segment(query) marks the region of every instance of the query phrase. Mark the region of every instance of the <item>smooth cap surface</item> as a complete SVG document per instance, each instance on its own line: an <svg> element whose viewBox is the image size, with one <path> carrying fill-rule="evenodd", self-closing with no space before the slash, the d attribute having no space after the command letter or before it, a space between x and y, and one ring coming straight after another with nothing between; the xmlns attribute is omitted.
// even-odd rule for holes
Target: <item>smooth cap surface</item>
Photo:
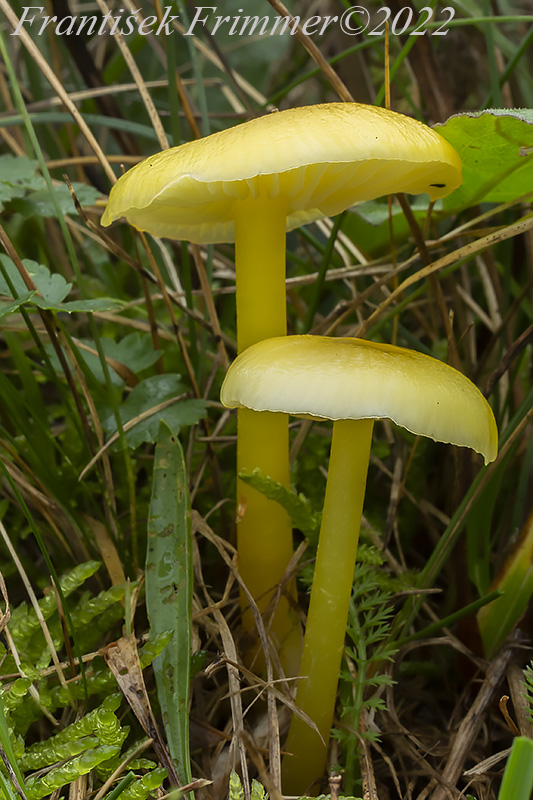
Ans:
<svg viewBox="0 0 533 800"><path fill-rule="evenodd" d="M229 368L221 390L221 401L226 407L278 412L336 420L345 419L386 418L414 433L442 442L469 447L482 454L487 464L497 456L498 434L495 419L490 406L476 386L463 374L439 360L413 350L358 339L311 336L289 336L264 340L242 352Z"/></svg>
<svg viewBox="0 0 533 800"><path fill-rule="evenodd" d="M137 228L160 236L202 243L234 241L233 215L235 203L254 197L278 198L286 205L287 231L322 217L335 215L355 203L398 192L429 194L431 200L446 196L461 184L461 161L453 147L430 127L401 114L377 107L353 103L330 103L275 112L200 139L164 151L148 158L128 171L113 187L101 222L104 227L123 216Z"/></svg>

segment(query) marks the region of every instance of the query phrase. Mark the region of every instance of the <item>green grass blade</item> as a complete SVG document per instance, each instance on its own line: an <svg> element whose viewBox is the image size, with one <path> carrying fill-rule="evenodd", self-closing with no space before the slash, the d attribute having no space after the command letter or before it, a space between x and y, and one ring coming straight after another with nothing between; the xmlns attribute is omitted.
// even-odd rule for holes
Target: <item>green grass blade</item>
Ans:
<svg viewBox="0 0 533 800"><path fill-rule="evenodd" d="M494 29L492 24L483 26L485 35L486 45L486 50L490 76L490 83L492 100L496 107L502 107L502 96L499 78L499 73L496 58L494 39ZM486 16L490 16L491 10L491 3L487 0L483 0L482 4L483 10Z"/></svg>
<svg viewBox="0 0 533 800"><path fill-rule="evenodd" d="M344 219L346 212L343 212L335 218L319 269L312 298L309 305L304 325L306 332L310 331L319 304L327 270L329 266L338 233Z"/></svg>
<svg viewBox="0 0 533 800"><path fill-rule="evenodd" d="M526 737L516 737L513 743L512 749L507 762L499 795L497 800L530 800L533 787L533 740Z"/></svg>
<svg viewBox="0 0 533 800"><path fill-rule="evenodd" d="M177 437L162 423L155 453L152 494L148 522L148 540L146 564L146 599L152 637L165 631L173 631L173 638L154 663L154 667L159 701L171 756L175 764L180 781L185 785L192 781L189 753L189 728L188 724L193 571L192 562L192 539L189 500L183 452Z"/></svg>

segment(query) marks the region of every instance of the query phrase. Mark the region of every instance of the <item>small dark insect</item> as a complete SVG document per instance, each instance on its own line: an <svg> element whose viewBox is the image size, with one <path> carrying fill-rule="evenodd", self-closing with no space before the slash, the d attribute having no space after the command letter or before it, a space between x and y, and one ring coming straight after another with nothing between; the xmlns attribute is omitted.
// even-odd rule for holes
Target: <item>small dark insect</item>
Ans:
<svg viewBox="0 0 533 800"><path fill-rule="evenodd" d="M435 183L437 184L431 184L430 186L434 187L435 188L445 188L446 184L440 184Z"/></svg>

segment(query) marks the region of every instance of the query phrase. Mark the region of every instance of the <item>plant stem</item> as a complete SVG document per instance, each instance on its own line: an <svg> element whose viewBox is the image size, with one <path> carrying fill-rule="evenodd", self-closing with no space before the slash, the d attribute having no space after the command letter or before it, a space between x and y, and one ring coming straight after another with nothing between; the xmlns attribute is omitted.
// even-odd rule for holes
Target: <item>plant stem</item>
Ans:
<svg viewBox="0 0 533 800"><path fill-rule="evenodd" d="M322 776L325 766L330 730L332 724L351 594L372 437L373 420L338 420L334 425L326 493L300 671L296 701L299 708L313 720L321 736L299 717L293 716L285 749L293 755L285 757L283 764L283 789L285 794L301 795L311 789L311 784Z"/></svg>
<svg viewBox="0 0 533 800"><path fill-rule="evenodd" d="M236 203L234 212L235 228L237 328L239 352L258 341L275 336L283 336L287 333L285 278L286 214L284 203L278 198L274 200L260 198ZM288 514L281 506L238 480L238 512L237 539L240 575L255 599L261 612L265 611L273 595L274 588L280 583L293 553L292 528ZM237 472L258 467L267 475L289 488L288 415L240 410L238 416ZM287 599L281 597L269 629L277 643L282 664L287 673L293 675L297 673L301 641L299 625ZM248 602L241 593L244 628L253 631L255 624L251 612L245 610ZM288 588L296 599L296 586L293 580Z"/></svg>

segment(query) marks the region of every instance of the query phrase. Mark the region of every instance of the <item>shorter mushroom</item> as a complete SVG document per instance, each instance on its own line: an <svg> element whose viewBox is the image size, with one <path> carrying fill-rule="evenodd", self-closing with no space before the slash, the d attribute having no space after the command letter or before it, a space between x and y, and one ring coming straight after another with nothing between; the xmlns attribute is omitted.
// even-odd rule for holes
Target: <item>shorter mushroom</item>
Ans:
<svg viewBox="0 0 533 800"><path fill-rule="evenodd" d="M386 418L416 434L439 441L472 448L483 455L486 464L496 458L498 435L494 415L483 395L466 376L441 361L413 350L351 338L291 336L263 340L241 353L229 369L221 390L221 402L227 407L276 412L334 420L326 493L305 635L296 703L314 722L320 735L300 718L293 716L285 749L289 754L283 764L283 790L287 793L300 795L323 774L333 716L350 601L374 419Z"/></svg>

